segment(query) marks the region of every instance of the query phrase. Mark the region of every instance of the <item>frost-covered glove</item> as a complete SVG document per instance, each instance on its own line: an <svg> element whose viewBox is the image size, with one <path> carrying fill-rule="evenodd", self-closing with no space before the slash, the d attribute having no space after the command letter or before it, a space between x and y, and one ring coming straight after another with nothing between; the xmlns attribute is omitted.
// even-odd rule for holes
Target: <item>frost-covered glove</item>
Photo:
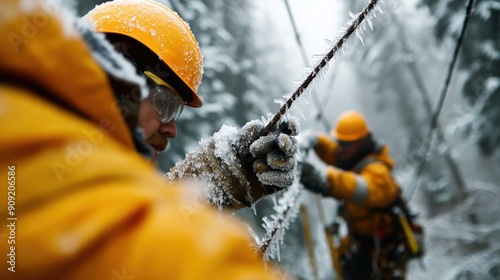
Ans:
<svg viewBox="0 0 500 280"><path fill-rule="evenodd" d="M293 183L297 164L295 155L298 150L297 140L295 138L299 131L299 124L296 118L289 117L288 120L278 123L267 136L260 137L261 132L265 125L263 121L255 120L247 123L239 130L233 127L224 126L211 137L200 142L198 146L189 152L186 158L178 163L165 175L169 179L197 179L206 183L208 201L219 207L224 206L229 206L237 209L250 206L264 196L279 191L288 187Z"/></svg>
<svg viewBox="0 0 500 280"><path fill-rule="evenodd" d="M307 189L312 192L320 194L324 196L328 196L329 190L329 186L327 182L326 176L326 172L323 172L315 167L315 166L307 162L300 163L301 169L301 176L300 181L304 186Z"/></svg>

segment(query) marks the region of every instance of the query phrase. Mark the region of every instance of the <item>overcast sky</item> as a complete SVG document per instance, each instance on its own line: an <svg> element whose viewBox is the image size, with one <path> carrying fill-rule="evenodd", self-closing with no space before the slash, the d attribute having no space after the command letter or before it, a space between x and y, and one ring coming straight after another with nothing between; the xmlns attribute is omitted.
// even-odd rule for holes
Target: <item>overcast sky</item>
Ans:
<svg viewBox="0 0 500 280"><path fill-rule="evenodd" d="M288 0L289 5L307 55L311 68L317 62L329 51L330 47L325 40L333 41L338 34L341 27L346 25L348 16L343 2L327 0ZM298 46L296 42L294 32L289 18L284 0L256 0L254 3L258 12L258 19L266 29L264 32L272 32L272 39L279 38L278 48L290 55L283 63L277 64L283 69L279 69L289 74L286 78L292 92L296 87L296 81L300 82L308 72L304 68L304 63ZM357 93L356 83L348 64L343 63L341 59L329 62L329 69L325 74L325 79L319 81L313 92L320 100L325 100L325 94L332 94L327 98L328 102L323 107L332 113L327 120L332 123L339 113L348 109L360 109L354 93ZM311 121L316 112L311 100L309 104L304 104L303 109L307 121ZM329 81L333 74L332 69L339 68L343 71L338 71L333 84ZM299 118L304 127L309 127L303 119ZM328 90L322 92L321 87ZM300 116L296 110L294 115ZM331 84L334 88L328 88Z"/></svg>
<svg viewBox="0 0 500 280"><path fill-rule="evenodd" d="M307 54L311 62L315 61L311 55L316 55L323 54L328 47L324 39L333 40L337 33L340 26L344 24L343 7L343 3L337 1L325 0L288 0L289 5ZM258 0L254 2L258 10L270 20L276 29L277 34L283 41L283 45L287 46L298 55L299 63L303 64L300 55L299 49L296 43L291 23L289 18L284 0ZM300 68L298 72L303 72Z"/></svg>

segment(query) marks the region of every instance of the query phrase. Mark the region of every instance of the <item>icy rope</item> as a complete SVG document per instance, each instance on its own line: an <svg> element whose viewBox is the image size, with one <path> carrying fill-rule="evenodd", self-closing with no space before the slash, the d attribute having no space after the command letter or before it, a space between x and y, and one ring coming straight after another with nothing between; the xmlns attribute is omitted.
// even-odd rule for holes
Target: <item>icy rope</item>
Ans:
<svg viewBox="0 0 500 280"><path fill-rule="evenodd" d="M302 83L274 116L270 123L264 128L261 134L263 136L267 135L291 106L296 99L303 93L322 70L337 53L339 49L346 50L344 45L347 40L357 29L364 21L367 17L370 21L371 19L370 13L374 10L381 12L383 11L377 6L379 0L371 0L368 5L364 8L362 12L358 14L356 18L352 20L347 28L343 30L333 47L320 61L309 74Z"/></svg>
<svg viewBox="0 0 500 280"><path fill-rule="evenodd" d="M297 201L299 197L300 191L302 188L300 184L298 184L296 180L292 186L279 200L278 204L272 208L277 212L269 217L263 217L263 226L266 231L266 234L261 240L253 233L259 247L258 251L267 262L270 258L280 260L279 246L283 244L284 233L289 227L290 222L296 218L299 210L299 204Z"/></svg>
<svg viewBox="0 0 500 280"><path fill-rule="evenodd" d="M424 149L423 154L423 159L416 168L415 177L415 182L411 195L408 199L410 200L415 192L419 185L419 179L427 160L430 147L432 146L435 131L438 125L438 119L446 97L451 79L454 71L454 67L458 59L458 54L462 45L475 2L475 0L468 0L465 15L459 36L457 38L452 56L448 66L446 74L441 87L437 102L435 105L431 118L429 129L422 145L421 149ZM461 190L461 199L464 199L464 194L465 190Z"/></svg>

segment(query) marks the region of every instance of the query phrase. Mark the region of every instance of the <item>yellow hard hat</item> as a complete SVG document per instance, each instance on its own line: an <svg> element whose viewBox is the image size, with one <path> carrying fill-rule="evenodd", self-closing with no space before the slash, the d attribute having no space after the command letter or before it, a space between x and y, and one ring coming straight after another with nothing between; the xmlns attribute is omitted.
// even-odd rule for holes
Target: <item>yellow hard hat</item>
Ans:
<svg viewBox="0 0 500 280"><path fill-rule="evenodd" d="M185 105L193 107L202 107L202 102L197 93L198 86L201 82L203 73L203 58L198 44L187 23L182 20L179 15L167 7L152 0L115 0L97 6L84 17L92 26L95 32L120 34L133 38L147 47L157 55L182 81L190 90L192 94L192 100Z"/></svg>
<svg viewBox="0 0 500 280"><path fill-rule="evenodd" d="M342 113L337 120L335 128L332 131L332 135L339 141L350 142L359 140L368 136L369 130L366 121L364 117L361 113L354 111L347 111Z"/></svg>

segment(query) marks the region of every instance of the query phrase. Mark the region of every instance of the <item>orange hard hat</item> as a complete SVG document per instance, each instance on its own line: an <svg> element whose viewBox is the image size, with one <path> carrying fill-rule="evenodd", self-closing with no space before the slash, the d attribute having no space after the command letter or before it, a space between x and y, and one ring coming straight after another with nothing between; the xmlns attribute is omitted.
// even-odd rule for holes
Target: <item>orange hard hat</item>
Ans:
<svg viewBox="0 0 500 280"><path fill-rule="evenodd" d="M332 135L339 141L350 142L359 140L368 136L369 130L366 121L364 117L361 113L354 111L347 111L342 113L337 120L335 128L332 131Z"/></svg>
<svg viewBox="0 0 500 280"><path fill-rule="evenodd" d="M115 0L97 6L83 17L92 25L95 32L120 34L133 38L147 47L157 55L182 81L191 90L193 100L185 105L193 107L202 107L202 102L197 93L198 86L201 82L203 73L203 58L198 44L187 23L182 20L178 14L167 7L152 0Z"/></svg>

